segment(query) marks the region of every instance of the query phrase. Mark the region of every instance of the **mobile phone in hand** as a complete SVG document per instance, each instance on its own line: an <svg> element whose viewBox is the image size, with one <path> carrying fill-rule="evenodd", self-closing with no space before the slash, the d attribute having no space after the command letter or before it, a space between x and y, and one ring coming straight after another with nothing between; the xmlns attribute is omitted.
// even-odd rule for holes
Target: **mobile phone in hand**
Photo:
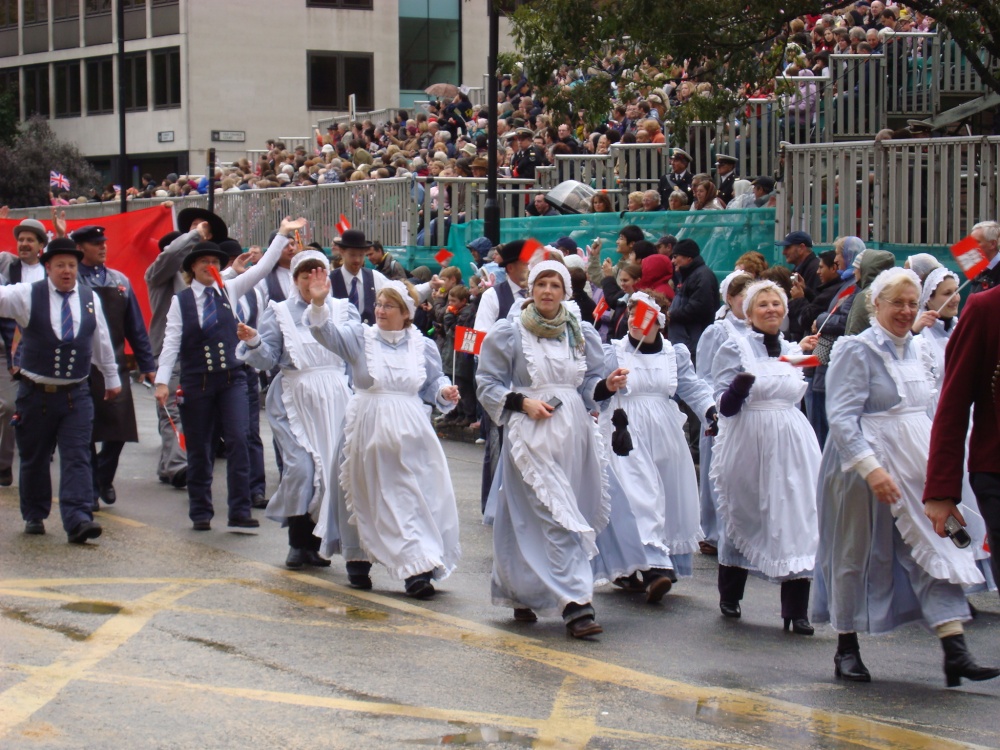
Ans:
<svg viewBox="0 0 1000 750"><path fill-rule="evenodd" d="M945 531L957 548L967 548L971 543L971 538L968 533L960 523L954 516L949 516L945 523Z"/></svg>
<svg viewBox="0 0 1000 750"><path fill-rule="evenodd" d="M555 409L557 409L562 405L562 401L557 397L552 397L544 402Z"/></svg>

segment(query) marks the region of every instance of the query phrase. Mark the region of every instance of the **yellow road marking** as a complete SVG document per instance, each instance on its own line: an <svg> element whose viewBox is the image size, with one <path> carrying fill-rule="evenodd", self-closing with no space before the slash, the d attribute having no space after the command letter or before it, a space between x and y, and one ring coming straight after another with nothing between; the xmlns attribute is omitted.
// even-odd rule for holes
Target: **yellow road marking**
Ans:
<svg viewBox="0 0 1000 750"><path fill-rule="evenodd" d="M0 737L4 736L13 728L25 721L55 698L66 685L81 678L102 660L111 654L134 635L142 630L150 619L165 606L173 603L196 590L196 586L178 584L159 589L132 602L94 631L79 648L70 650L50 665L40 669L21 682L0 693Z"/></svg>

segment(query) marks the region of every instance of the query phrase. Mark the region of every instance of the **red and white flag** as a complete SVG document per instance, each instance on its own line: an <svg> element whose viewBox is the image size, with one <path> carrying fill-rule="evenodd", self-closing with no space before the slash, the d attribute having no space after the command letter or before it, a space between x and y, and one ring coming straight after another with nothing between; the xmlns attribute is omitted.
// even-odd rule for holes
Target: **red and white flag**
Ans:
<svg viewBox="0 0 1000 750"><path fill-rule="evenodd" d="M632 314L630 326L641 330L643 337L647 335L651 330L657 318L658 313L655 309L639 299L636 304Z"/></svg>
<svg viewBox="0 0 1000 750"><path fill-rule="evenodd" d="M595 324L609 309L606 299L602 298L597 304L594 311L593 317Z"/></svg>
<svg viewBox="0 0 1000 750"><path fill-rule="evenodd" d="M456 326L455 333L454 347L455 351L468 354L479 355L483 341L486 336L486 332L462 326Z"/></svg>
<svg viewBox="0 0 1000 750"><path fill-rule="evenodd" d="M795 367L817 367L823 364L818 357L810 354L804 355L783 355L779 357L779 361L785 362Z"/></svg>
<svg viewBox="0 0 1000 750"><path fill-rule="evenodd" d="M449 262L454 255L453 253L444 248L443 248L436 254L435 254L434 258L439 265L444 266Z"/></svg>
<svg viewBox="0 0 1000 750"><path fill-rule="evenodd" d="M351 228L351 226L344 214L341 214L335 226L338 235L342 236L345 232Z"/></svg>
<svg viewBox="0 0 1000 750"><path fill-rule="evenodd" d="M70 190L70 181L61 173L54 171L50 171L50 186L62 190Z"/></svg>
<svg viewBox="0 0 1000 750"><path fill-rule="evenodd" d="M988 267L989 261L979 246L978 241L968 235L950 248L956 261L968 280L972 280Z"/></svg>
<svg viewBox="0 0 1000 750"><path fill-rule="evenodd" d="M529 263L536 252L543 248L541 244L537 239L529 238L524 244L519 257L520 262Z"/></svg>

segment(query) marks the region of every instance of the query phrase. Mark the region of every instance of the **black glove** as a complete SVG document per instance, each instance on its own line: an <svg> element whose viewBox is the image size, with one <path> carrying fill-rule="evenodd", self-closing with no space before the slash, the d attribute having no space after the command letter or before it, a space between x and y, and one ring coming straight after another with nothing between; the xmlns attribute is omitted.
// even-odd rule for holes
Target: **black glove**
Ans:
<svg viewBox="0 0 1000 750"><path fill-rule="evenodd" d="M704 436L713 437L717 436L719 431L718 420L718 413L716 408L713 404L706 413L706 420L709 425L704 432Z"/></svg>
<svg viewBox="0 0 1000 750"><path fill-rule="evenodd" d="M755 376L749 373L740 373L733 379L726 392L723 393L720 399L721 412L724 417L732 417L739 413L742 407L744 402L749 395L751 387L755 381Z"/></svg>
<svg viewBox="0 0 1000 750"><path fill-rule="evenodd" d="M619 408L614 411L611 419L614 430L611 439L612 448L615 454L621 456L628 456L633 448L632 439L627 429L628 423L628 419L627 415L623 409Z"/></svg>

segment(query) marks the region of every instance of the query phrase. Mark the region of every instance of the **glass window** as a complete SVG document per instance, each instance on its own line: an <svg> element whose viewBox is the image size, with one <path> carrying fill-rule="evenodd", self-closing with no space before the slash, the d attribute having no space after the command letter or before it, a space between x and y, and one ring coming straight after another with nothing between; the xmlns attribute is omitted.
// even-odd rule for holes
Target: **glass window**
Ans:
<svg viewBox="0 0 1000 750"><path fill-rule="evenodd" d="M48 19L48 0L23 0L23 10L22 17L25 25L46 23Z"/></svg>
<svg viewBox="0 0 1000 750"><path fill-rule="evenodd" d="M112 9L112 4L111 0L85 0L85 14L89 16L105 14L109 14Z"/></svg>
<svg viewBox="0 0 1000 750"><path fill-rule="evenodd" d="M146 52L125 55L124 62L124 71L125 87L124 98L126 111L144 111L148 109L148 88L147 75L148 65Z"/></svg>
<svg viewBox="0 0 1000 750"><path fill-rule="evenodd" d="M53 0L53 18L56 20L76 18L79 16L79 4L77 0Z"/></svg>
<svg viewBox="0 0 1000 750"><path fill-rule="evenodd" d="M81 115L81 94L80 61L68 61L54 64L55 86L55 117L77 117Z"/></svg>
<svg viewBox="0 0 1000 750"><path fill-rule="evenodd" d="M312 110L346 110L349 94L355 94L357 109L372 109L374 98L373 65L373 56L369 54L328 52L307 52L308 68L308 108Z"/></svg>
<svg viewBox="0 0 1000 750"><path fill-rule="evenodd" d="M50 116L49 95L49 74L48 65L26 67L24 71L24 112L27 117L37 114L46 117Z"/></svg>
<svg viewBox="0 0 1000 750"><path fill-rule="evenodd" d="M0 28L17 27L19 15L19 0L0 0Z"/></svg>
<svg viewBox="0 0 1000 750"><path fill-rule="evenodd" d="M18 103L20 91L19 78L19 68L8 68L4 69L0 69L0 95L6 94L10 94L13 105L16 112L19 107Z"/></svg>
<svg viewBox="0 0 1000 750"><path fill-rule="evenodd" d="M154 109L177 108L181 106L180 54L178 47L152 51L153 64Z"/></svg>
<svg viewBox="0 0 1000 750"><path fill-rule="evenodd" d="M373 6L372 0L307 0L307 7L315 7L341 9L348 9L371 10Z"/></svg>
<svg viewBox="0 0 1000 750"><path fill-rule="evenodd" d="M87 113L91 115L114 113L114 85L113 62L111 57L87 59L86 64L87 92Z"/></svg>
<svg viewBox="0 0 1000 750"><path fill-rule="evenodd" d="M421 91L433 84L441 82L456 84L460 82L459 54L461 30L459 0L399 0L399 39L400 89Z"/></svg>

